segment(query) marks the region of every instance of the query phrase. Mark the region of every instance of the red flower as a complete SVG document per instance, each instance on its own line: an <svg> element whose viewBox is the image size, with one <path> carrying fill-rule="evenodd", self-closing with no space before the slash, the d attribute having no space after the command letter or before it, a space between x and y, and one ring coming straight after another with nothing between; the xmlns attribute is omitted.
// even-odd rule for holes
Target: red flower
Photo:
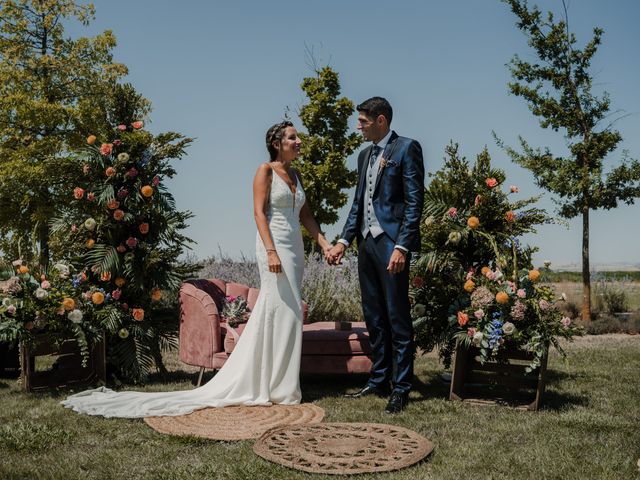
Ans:
<svg viewBox="0 0 640 480"><path fill-rule="evenodd" d="M100 148L100 152L101 154L106 156L112 154L113 144L102 144Z"/></svg>
<svg viewBox="0 0 640 480"><path fill-rule="evenodd" d="M108 202L107 203L107 208L111 210L114 210L118 208L119 207L119 203L117 200L113 199Z"/></svg>
<svg viewBox="0 0 640 480"><path fill-rule="evenodd" d="M147 234L149 231L149 224L145 222L146 223L141 223L139 226L139 230L141 234Z"/></svg>
<svg viewBox="0 0 640 480"><path fill-rule="evenodd" d="M412 285L416 288L421 288L424 284L424 278L420 276L415 276L412 281Z"/></svg>
<svg viewBox="0 0 640 480"><path fill-rule="evenodd" d="M486 185L490 188L493 188L498 185L498 181L495 178L491 177L492 178L487 178L485 181Z"/></svg>
<svg viewBox="0 0 640 480"><path fill-rule="evenodd" d="M468 321L469 318L467 314L463 312L458 312L457 315L457 320L459 325L462 326L466 325Z"/></svg>
<svg viewBox="0 0 640 480"><path fill-rule="evenodd" d="M93 192L89 192L86 197L88 201L94 201L95 199L95 194Z"/></svg>
<svg viewBox="0 0 640 480"><path fill-rule="evenodd" d="M126 252L126 247L122 244L117 247L116 248L117 252L122 253Z"/></svg>
<svg viewBox="0 0 640 480"><path fill-rule="evenodd" d="M124 213L122 210L118 209L116 209L113 214L113 218L118 221L122 220L124 217Z"/></svg>
<svg viewBox="0 0 640 480"><path fill-rule="evenodd" d="M127 246L132 249L136 247L138 243L138 242L137 238L133 237L129 237L126 242Z"/></svg>
<svg viewBox="0 0 640 480"><path fill-rule="evenodd" d="M74 187L73 194L75 199L82 199L84 195L84 190L80 187L76 187L75 189Z"/></svg>

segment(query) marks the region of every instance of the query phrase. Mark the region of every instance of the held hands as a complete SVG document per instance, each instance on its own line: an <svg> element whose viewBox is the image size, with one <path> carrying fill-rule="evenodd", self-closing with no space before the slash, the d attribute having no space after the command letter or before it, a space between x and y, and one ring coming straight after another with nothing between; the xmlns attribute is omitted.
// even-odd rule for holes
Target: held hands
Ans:
<svg viewBox="0 0 640 480"><path fill-rule="evenodd" d="M388 273L394 274L398 273L404 270L406 257L406 252L403 251L395 247L391 256L387 269Z"/></svg>
<svg viewBox="0 0 640 480"><path fill-rule="evenodd" d="M346 248L346 246L342 243L338 242L325 252L325 257L327 261L330 265L336 265L340 264L342 258L343 258Z"/></svg>

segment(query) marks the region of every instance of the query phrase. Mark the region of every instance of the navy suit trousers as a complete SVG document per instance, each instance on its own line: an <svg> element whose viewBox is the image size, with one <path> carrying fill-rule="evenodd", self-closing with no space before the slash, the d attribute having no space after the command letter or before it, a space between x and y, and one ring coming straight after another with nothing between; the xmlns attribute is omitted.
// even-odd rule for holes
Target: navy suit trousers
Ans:
<svg viewBox="0 0 640 480"><path fill-rule="evenodd" d="M384 233L375 238L368 234L364 240L360 238L358 253L358 265L364 317L369 334L372 347L373 364L368 385L373 387L387 389L390 383L394 392L408 393L412 387L414 354L413 331L408 293L410 251L407 255L405 268L401 273L393 274L386 271L395 243Z"/></svg>

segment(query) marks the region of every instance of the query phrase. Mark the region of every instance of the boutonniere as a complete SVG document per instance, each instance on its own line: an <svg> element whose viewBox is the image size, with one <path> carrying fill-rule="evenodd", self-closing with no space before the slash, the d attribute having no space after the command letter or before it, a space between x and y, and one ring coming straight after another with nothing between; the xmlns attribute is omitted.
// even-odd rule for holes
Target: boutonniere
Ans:
<svg viewBox="0 0 640 480"><path fill-rule="evenodd" d="M387 160L383 157L381 157L379 167L381 169L385 168L387 165Z"/></svg>

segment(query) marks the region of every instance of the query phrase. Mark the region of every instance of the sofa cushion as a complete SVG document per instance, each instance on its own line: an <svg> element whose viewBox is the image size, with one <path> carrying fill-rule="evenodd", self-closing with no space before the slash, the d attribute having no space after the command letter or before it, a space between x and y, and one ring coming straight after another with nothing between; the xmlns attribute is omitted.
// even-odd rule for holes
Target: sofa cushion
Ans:
<svg viewBox="0 0 640 480"><path fill-rule="evenodd" d="M353 322L351 330L336 330L334 327L334 322L317 322L304 325L303 332L302 355L370 355L371 349L368 333L364 322Z"/></svg>

